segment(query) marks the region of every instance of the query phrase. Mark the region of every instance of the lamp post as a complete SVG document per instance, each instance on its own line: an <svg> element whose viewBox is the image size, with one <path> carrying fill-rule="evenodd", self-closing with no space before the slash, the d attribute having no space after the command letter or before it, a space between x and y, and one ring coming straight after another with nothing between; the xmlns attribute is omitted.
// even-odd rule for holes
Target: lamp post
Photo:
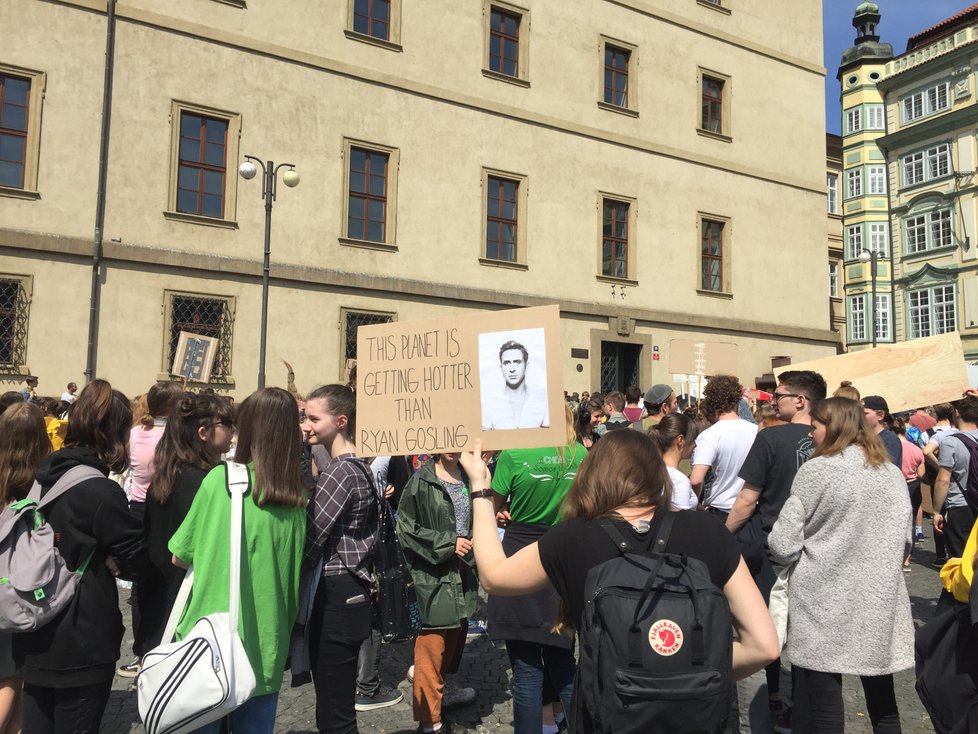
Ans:
<svg viewBox="0 0 978 734"><path fill-rule="evenodd" d="M267 311L270 265L270 251L271 219L273 203L276 197L277 174L280 169L287 168L283 175L283 183L290 188L297 186L300 178L292 163L281 163L276 166L272 160L264 162L259 158L245 154L245 161L241 163L238 170L241 177L247 180L254 178L260 166L263 174L263 189L262 193L265 203L264 254L263 267L259 359L258 390L265 387L266 340L267 334Z"/></svg>
<svg viewBox="0 0 978 734"><path fill-rule="evenodd" d="M876 297L877 281L877 265L879 254L876 250L872 250L863 249L857 258L862 262L871 264L871 287L872 309L872 346L874 349L877 345L877 331L876 327L877 321L877 301Z"/></svg>

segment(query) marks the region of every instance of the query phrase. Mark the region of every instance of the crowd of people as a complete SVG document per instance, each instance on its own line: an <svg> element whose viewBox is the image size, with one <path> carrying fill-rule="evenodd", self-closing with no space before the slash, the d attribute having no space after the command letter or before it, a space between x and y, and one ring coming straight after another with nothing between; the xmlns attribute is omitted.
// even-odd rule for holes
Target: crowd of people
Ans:
<svg viewBox="0 0 978 734"><path fill-rule="evenodd" d="M592 615L588 586L593 571L632 547L649 549L696 563L727 604L734 633L729 659L742 732L843 732L842 675L860 676L874 733L901 731L893 673L914 667L914 628L905 580L915 544L924 539L924 506L929 504L947 605L967 598L975 562L976 511L969 489L973 442L978 441L978 395L893 416L883 395L863 396L848 382L828 395L825 380L813 371L782 372L770 401L751 402L736 376L714 375L697 401L666 385L565 396L566 444L548 448L459 453L361 458L356 454L356 382L320 386L304 396L278 388L260 389L242 402L160 381L132 401L103 380L68 387L59 400L41 397L34 376L23 390L0 395L0 508L25 498L35 485L41 497L75 466L93 467L102 475L78 483L44 510L62 557L81 580L69 610L35 631L0 634L0 732L97 732L115 676L138 676L143 656L163 642L175 604L179 640L206 614L228 611L231 505L225 459L248 465L251 484L244 503L239 633L256 681L254 694L225 724L234 734L272 732L286 664L294 686L313 683L319 732L356 734L357 712L398 704L403 694L380 682L381 639L376 624L375 548L385 511L393 515L396 540L413 583L420 620L411 669L413 713L420 732L462 732L446 712L474 701L476 692L453 680L468 637L485 632L505 644L512 674L513 726L517 734L609 731L580 682L586 657L580 636ZM133 660L118 668L124 631L118 588L131 583ZM781 691L781 660L791 664L791 691ZM187 567L194 569L189 601L179 597ZM216 721L199 731L219 732Z"/></svg>

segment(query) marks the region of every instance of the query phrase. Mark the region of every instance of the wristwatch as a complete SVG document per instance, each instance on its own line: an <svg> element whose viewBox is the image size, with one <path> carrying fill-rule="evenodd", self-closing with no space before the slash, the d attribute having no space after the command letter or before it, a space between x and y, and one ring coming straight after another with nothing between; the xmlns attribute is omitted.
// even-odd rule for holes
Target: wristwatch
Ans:
<svg viewBox="0 0 978 734"><path fill-rule="evenodd" d="M471 493L471 496L474 500L475 498L492 499L494 494L494 492L491 488L487 488L478 490Z"/></svg>

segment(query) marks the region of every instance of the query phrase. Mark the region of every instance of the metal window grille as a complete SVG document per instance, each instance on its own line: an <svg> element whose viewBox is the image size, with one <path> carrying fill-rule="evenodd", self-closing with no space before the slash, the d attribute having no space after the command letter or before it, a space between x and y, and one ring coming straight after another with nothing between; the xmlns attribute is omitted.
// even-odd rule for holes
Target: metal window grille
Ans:
<svg viewBox="0 0 978 734"><path fill-rule="evenodd" d="M222 382L231 376L231 366L233 317L226 299L195 296L173 295L170 301L170 327L167 362L164 369L169 370L172 366L181 330L218 338L219 346L211 372L211 382Z"/></svg>
<svg viewBox="0 0 978 734"><path fill-rule="evenodd" d="M19 371L22 365L26 364L26 355L28 328L29 306L28 296L23 280L16 278L0 278L0 372L10 373Z"/></svg>
<svg viewBox="0 0 978 734"><path fill-rule="evenodd" d="M389 323L394 320L393 315L381 313L346 311L345 316L344 330L345 336L345 358L355 360L357 356L357 330L359 326Z"/></svg>

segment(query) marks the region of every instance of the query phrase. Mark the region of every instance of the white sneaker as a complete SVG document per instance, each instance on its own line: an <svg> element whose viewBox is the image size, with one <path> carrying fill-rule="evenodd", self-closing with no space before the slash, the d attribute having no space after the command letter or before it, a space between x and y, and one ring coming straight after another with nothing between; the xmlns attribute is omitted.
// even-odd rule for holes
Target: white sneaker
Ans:
<svg viewBox="0 0 978 734"><path fill-rule="evenodd" d="M448 709L468 705L475 701L476 697L476 691L470 687L460 687L452 681L446 681L443 689L442 706L443 709Z"/></svg>
<svg viewBox="0 0 978 734"><path fill-rule="evenodd" d="M414 670L415 666L412 664L409 668L407 672L406 677L409 682L413 684L414 678Z"/></svg>

